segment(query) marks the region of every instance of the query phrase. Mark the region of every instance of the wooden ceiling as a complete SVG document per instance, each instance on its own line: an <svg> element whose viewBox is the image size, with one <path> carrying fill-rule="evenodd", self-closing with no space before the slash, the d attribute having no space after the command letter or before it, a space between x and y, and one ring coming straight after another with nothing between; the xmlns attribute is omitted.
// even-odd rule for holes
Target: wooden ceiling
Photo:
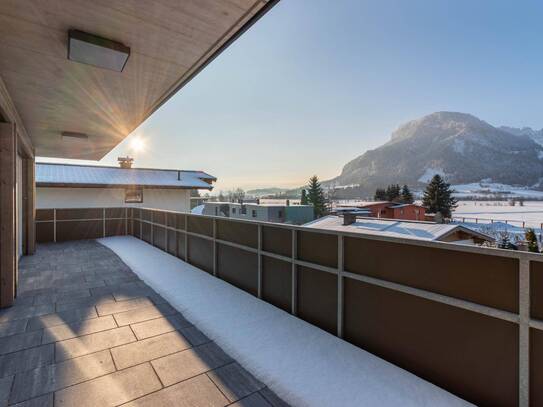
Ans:
<svg viewBox="0 0 543 407"><path fill-rule="evenodd" d="M251 0L0 0L0 75L39 156L91 159L100 159L114 147L250 25L271 7L275 1ZM131 53L123 72L116 72L67 60L67 37L69 29L77 29L120 42L131 48ZM88 134L88 141L67 141L60 136L63 131Z"/></svg>

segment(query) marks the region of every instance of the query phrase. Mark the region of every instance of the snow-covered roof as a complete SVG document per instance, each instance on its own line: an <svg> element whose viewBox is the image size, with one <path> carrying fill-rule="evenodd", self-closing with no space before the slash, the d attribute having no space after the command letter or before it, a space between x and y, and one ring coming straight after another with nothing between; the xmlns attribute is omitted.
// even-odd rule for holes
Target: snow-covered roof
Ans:
<svg viewBox="0 0 543 407"><path fill-rule="evenodd" d="M356 222L349 225L343 225L343 217L331 215L315 220L304 225L305 227L357 233L411 239L431 241L436 241L455 232L460 230L475 237L490 241L493 240L491 237L461 226L453 224L442 224L427 222L376 219L370 218L357 218Z"/></svg>
<svg viewBox="0 0 543 407"><path fill-rule="evenodd" d="M125 169L118 167L114 167L79 165L43 163L36 163L36 186L90 186L105 187L128 186L138 186L172 188L212 189L212 187L206 180L210 182L216 180L216 178L202 171L194 171L138 168Z"/></svg>

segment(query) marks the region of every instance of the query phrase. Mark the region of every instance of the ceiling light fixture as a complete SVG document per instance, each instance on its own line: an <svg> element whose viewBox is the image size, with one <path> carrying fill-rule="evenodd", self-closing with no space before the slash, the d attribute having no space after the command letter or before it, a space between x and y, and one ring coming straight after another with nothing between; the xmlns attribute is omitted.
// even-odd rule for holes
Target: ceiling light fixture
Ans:
<svg viewBox="0 0 543 407"><path fill-rule="evenodd" d="M88 139L88 135L84 133L65 131L61 133L63 141L87 141Z"/></svg>
<svg viewBox="0 0 543 407"><path fill-rule="evenodd" d="M121 43L77 30L69 30L68 35L68 59L74 61L107 69L122 72L130 54L130 48Z"/></svg>

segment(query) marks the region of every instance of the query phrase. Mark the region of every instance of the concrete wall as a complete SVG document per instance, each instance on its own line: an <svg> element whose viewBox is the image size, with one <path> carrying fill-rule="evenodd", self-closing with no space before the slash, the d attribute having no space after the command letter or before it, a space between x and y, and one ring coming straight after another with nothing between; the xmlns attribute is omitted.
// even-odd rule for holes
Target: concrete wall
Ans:
<svg viewBox="0 0 543 407"><path fill-rule="evenodd" d="M38 187L36 195L36 207L40 209L63 208L84 208L107 207L141 207L179 211L180 212L186 212L190 211L190 190L170 189L144 189L143 194L143 203L125 203L125 189L103 188L62 188Z"/></svg>

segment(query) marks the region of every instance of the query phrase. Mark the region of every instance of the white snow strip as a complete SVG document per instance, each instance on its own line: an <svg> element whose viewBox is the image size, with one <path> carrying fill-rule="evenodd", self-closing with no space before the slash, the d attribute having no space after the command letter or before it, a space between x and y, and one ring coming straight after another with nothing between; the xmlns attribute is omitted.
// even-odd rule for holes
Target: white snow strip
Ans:
<svg viewBox="0 0 543 407"><path fill-rule="evenodd" d="M294 406L464 406L470 404L424 380L291 315L136 238L119 236L98 240L111 249L143 280L256 377L287 402Z"/></svg>

